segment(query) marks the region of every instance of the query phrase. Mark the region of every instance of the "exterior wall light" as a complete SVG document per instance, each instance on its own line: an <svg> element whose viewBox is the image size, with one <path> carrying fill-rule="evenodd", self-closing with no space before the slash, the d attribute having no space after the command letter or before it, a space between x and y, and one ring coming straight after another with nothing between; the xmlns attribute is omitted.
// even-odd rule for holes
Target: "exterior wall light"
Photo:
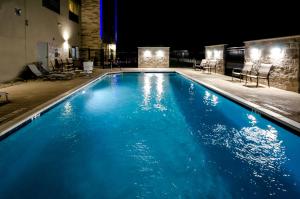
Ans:
<svg viewBox="0 0 300 199"><path fill-rule="evenodd" d="M275 60L282 59L284 55L283 50L281 48L277 47L273 47L272 49L271 47L270 53L270 57Z"/></svg>
<svg viewBox="0 0 300 199"><path fill-rule="evenodd" d="M148 58L152 57L152 55L151 51L147 50L146 51L145 50L143 54L144 58Z"/></svg>
<svg viewBox="0 0 300 199"><path fill-rule="evenodd" d="M257 48L252 48L250 51L250 58L255 61L258 61L261 57L261 50Z"/></svg>
<svg viewBox="0 0 300 199"><path fill-rule="evenodd" d="M66 52L67 52L69 48L69 44L68 41L65 41L63 44L63 48L65 51Z"/></svg>
<svg viewBox="0 0 300 199"><path fill-rule="evenodd" d="M213 52L214 56L214 59L221 59L221 51L219 50L214 50L214 54Z"/></svg>
<svg viewBox="0 0 300 199"><path fill-rule="evenodd" d="M66 41L68 41L70 37L70 36L69 32L65 30L63 33L63 39Z"/></svg>
<svg viewBox="0 0 300 199"><path fill-rule="evenodd" d="M64 30L62 36L64 40L63 47L64 51L67 52L68 52L69 48L69 44L68 39L69 41L70 36L69 32L66 30Z"/></svg>
<svg viewBox="0 0 300 199"><path fill-rule="evenodd" d="M212 57L212 51L208 50L207 50L206 54L208 59L211 59Z"/></svg>
<svg viewBox="0 0 300 199"><path fill-rule="evenodd" d="M156 56L159 58L163 58L164 56L164 52L161 50L159 50L156 52Z"/></svg>

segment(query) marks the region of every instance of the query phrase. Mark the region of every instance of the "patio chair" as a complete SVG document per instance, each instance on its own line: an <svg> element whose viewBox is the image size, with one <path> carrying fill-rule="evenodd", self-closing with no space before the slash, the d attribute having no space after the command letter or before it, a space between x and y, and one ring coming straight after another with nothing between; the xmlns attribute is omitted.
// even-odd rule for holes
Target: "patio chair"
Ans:
<svg viewBox="0 0 300 199"><path fill-rule="evenodd" d="M208 64L206 64L203 68L204 72L206 70L209 72L207 73L211 73L211 70L214 69L215 69L215 74L216 72L217 61L215 60L210 60L209 59Z"/></svg>
<svg viewBox="0 0 300 199"><path fill-rule="evenodd" d="M193 67L196 71L198 69L201 70L202 69L203 71L203 69L208 63L209 62L205 59L202 59L200 63L197 63L197 61L195 62Z"/></svg>
<svg viewBox="0 0 300 199"><path fill-rule="evenodd" d="M66 61L65 65L64 63L66 70L74 70L74 66L73 59L71 58L67 58Z"/></svg>
<svg viewBox="0 0 300 199"><path fill-rule="evenodd" d="M83 68L84 68L82 72L79 73L84 74L88 76L92 74L93 73L93 69L94 65L93 67L93 61L85 61L87 62L83 62Z"/></svg>
<svg viewBox="0 0 300 199"><path fill-rule="evenodd" d="M70 79L73 77L63 74L44 74L39 70L35 64L31 64L27 65L28 67L35 76L36 74L36 77L52 80L65 80Z"/></svg>
<svg viewBox="0 0 300 199"><path fill-rule="evenodd" d="M247 85L247 78L249 77L251 82L252 77L253 78L257 79L256 80L256 87L258 87L259 81L259 79L266 79L268 83L268 87L270 87L269 79L271 70L273 66L272 64L267 64L261 63L259 66L258 70L254 71L252 69L251 73L247 74L246 77L246 84L244 85Z"/></svg>
<svg viewBox="0 0 300 199"><path fill-rule="evenodd" d="M8 93L6 92L0 91L0 98L1 100L2 96L5 98L4 102L8 102Z"/></svg>
<svg viewBox="0 0 300 199"><path fill-rule="evenodd" d="M250 62L246 62L241 70L241 68L233 68L232 73L232 82L233 80L233 79L235 76L239 78L240 79L240 83L241 82L244 76L251 72L253 65L254 64Z"/></svg>
<svg viewBox="0 0 300 199"><path fill-rule="evenodd" d="M56 68L61 71L64 71L64 64L61 58L56 58L55 60L55 64L57 67Z"/></svg>
<svg viewBox="0 0 300 199"><path fill-rule="evenodd" d="M42 64L41 63L39 70L40 68L40 70L44 75L47 74L45 75L61 74L65 75L74 76L75 74L75 72L71 71L54 71L53 65L51 64L49 65L52 65L52 70L51 70L47 67L46 67Z"/></svg>
<svg viewBox="0 0 300 199"><path fill-rule="evenodd" d="M61 68L57 65L55 64L55 60L51 61L53 60L50 60L48 66L48 67L52 69L49 69L53 72L58 72L58 74L61 70Z"/></svg>

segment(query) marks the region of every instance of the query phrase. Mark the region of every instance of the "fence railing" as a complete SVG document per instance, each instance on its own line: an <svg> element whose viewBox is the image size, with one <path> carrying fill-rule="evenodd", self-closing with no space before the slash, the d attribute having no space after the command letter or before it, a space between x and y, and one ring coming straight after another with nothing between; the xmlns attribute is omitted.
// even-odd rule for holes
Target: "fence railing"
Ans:
<svg viewBox="0 0 300 199"><path fill-rule="evenodd" d="M114 59L109 55L111 55L109 52L102 49L81 48L80 51L80 56L83 61L89 60L93 60L96 67L98 66L99 67L104 68L111 67L111 63L113 66L117 65L123 67L138 67L138 53L136 52L132 52L118 51L114 57ZM201 59L197 57L193 56L194 57L183 57L177 56L171 53L170 58L170 67L192 67L195 62L200 62Z"/></svg>

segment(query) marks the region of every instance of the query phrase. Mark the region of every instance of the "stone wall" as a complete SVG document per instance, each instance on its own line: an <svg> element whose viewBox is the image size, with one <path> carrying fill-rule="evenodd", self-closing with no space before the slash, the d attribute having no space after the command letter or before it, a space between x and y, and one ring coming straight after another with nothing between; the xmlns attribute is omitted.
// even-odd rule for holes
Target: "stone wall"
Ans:
<svg viewBox="0 0 300 199"><path fill-rule="evenodd" d="M100 32L100 1L98 0L81 0L81 48L83 48L100 49L101 45Z"/></svg>
<svg viewBox="0 0 300 199"><path fill-rule="evenodd" d="M270 76L270 86L275 87L282 89L296 92L300 92L299 65L299 51L300 35L297 36L285 37L269 39L250 41L245 42L245 62L251 62L256 63L257 66L260 63L268 63L273 65ZM260 80L260 83L267 84L267 82L263 80Z"/></svg>
<svg viewBox="0 0 300 199"><path fill-rule="evenodd" d="M169 67L169 47L139 47L138 50L138 67L143 68L164 68Z"/></svg>
<svg viewBox="0 0 300 199"><path fill-rule="evenodd" d="M223 44L219 45L205 46L205 59L208 60L215 60L217 61L216 72L220 74L225 74L225 58L224 53L226 45L227 44Z"/></svg>

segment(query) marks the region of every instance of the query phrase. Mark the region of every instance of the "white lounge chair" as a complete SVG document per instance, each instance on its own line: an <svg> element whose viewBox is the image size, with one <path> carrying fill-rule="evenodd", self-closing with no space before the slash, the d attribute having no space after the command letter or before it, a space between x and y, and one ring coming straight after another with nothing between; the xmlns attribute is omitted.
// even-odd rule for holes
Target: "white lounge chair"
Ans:
<svg viewBox="0 0 300 199"><path fill-rule="evenodd" d="M87 74L88 75L93 73L93 61L85 61L87 62L83 62L83 72L80 73Z"/></svg>

